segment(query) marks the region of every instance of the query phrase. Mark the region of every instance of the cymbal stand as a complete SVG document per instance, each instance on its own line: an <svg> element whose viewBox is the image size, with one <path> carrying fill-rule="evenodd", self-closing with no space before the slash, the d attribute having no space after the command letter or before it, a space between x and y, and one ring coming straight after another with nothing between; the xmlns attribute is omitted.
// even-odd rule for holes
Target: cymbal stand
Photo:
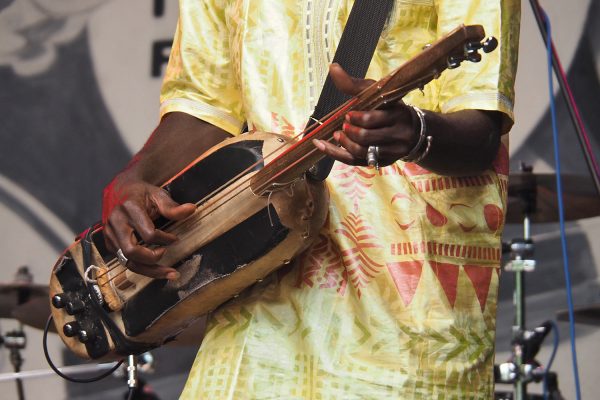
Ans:
<svg viewBox="0 0 600 400"><path fill-rule="evenodd" d="M522 163L521 169L525 176L531 177L524 180L526 184L517 192L524 205L523 232L523 238L511 240L510 247L511 261L504 266L506 271L514 272L515 280L515 286L513 294L513 302L515 313L514 323L512 329L512 340L513 364L512 368L504 367L512 370L509 380L514 383L516 400L527 400L527 376L529 371L524 359L523 336L525 332L525 272L534 271L536 263L533 258L534 246L531 236L531 225L530 216L535 212L536 202L536 179L532 172L533 168Z"/></svg>
<svg viewBox="0 0 600 400"><path fill-rule="evenodd" d="M0 337L0 341L6 348L10 350L10 360L15 373L20 373L24 359L21 355L21 350L25 348L27 342L25 334L23 330L23 324L20 323L18 329L9 332L5 335ZM20 266L15 276L15 282L29 284L31 284L33 280L33 276L29 271L28 266ZM30 299L31 295L30 290L26 288L18 289L17 300L17 304L20 305L25 303ZM23 384L21 378L16 378L17 391L19 400L25 400Z"/></svg>
<svg viewBox="0 0 600 400"><path fill-rule="evenodd" d="M20 351L26 347L26 337L21 324L18 330L8 332L4 335L0 336L0 343L10 350L10 360L15 373L20 373L23 362L24 361ZM19 400L25 400L23 384L22 379L18 378L15 380L17 387L17 391Z"/></svg>
<svg viewBox="0 0 600 400"><path fill-rule="evenodd" d="M534 243L531 237L531 217L536 211L536 204L537 186L536 177L532 172L532 167L522 164L521 169L525 178L522 185L517 192L523 203L523 238L513 239L509 245L511 259L504 267L505 271L514 272L515 280L515 286L513 294L513 303L515 311L514 323L512 329L512 360L495 367L496 383L510 383L514 385L515 400L526 400L536 397L527 395L527 384L531 382L540 382L548 374L549 389L553 399L561 398L558 389L557 379L556 375L545 370L535 358L544 339L552 328L552 322L548 321L533 330L527 330L525 320L525 273L535 271L536 263L534 256Z"/></svg>
<svg viewBox="0 0 600 400"><path fill-rule="evenodd" d="M515 280L515 286L513 296L513 302L515 313L514 323L512 329L512 347L513 359L512 378L515 388L516 400L527 400L527 392L526 385L530 381L529 376L531 372L531 365L527 364L524 356L525 352L523 339L526 331L525 324L525 273L535 270L535 260L532 258L534 246L530 236L530 221L527 214L524 219L524 238L520 239L515 239L510 243L511 255L511 260L505 267L506 271L514 272Z"/></svg>

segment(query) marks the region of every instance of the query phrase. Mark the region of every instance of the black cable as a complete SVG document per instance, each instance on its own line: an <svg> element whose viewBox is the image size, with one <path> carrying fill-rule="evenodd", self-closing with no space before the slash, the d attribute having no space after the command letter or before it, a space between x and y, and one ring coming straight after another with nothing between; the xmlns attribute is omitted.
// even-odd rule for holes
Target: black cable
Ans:
<svg viewBox="0 0 600 400"><path fill-rule="evenodd" d="M136 388L134 387L129 387L128 396L127 395L127 400L131 400L133 399Z"/></svg>
<svg viewBox="0 0 600 400"><path fill-rule="evenodd" d="M552 350L551 355L547 364L545 368L543 382L543 396L544 400L549 400L548 394L549 396L548 380L551 369L557 350L558 350L560 338L559 331L557 324L553 321L548 321L551 323L551 327L554 333L553 349Z"/></svg>
<svg viewBox="0 0 600 400"><path fill-rule="evenodd" d="M43 334L43 339L42 341L44 354L47 361L51 369L58 375L62 378L69 381L77 383L90 383L98 381L105 378L110 375L116 370L120 367L124 360L120 360L116 365L106 372L96 377L86 378L77 378L71 377L62 373L55 365L52 361L49 354L47 344L47 336L49 329L51 321L52 323L53 317L49 315Z"/></svg>

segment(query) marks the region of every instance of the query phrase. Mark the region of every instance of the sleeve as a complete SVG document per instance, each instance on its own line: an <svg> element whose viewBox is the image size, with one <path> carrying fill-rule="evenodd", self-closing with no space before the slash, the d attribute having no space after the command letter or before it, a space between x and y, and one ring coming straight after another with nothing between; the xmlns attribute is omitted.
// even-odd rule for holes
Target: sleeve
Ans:
<svg viewBox="0 0 600 400"><path fill-rule="evenodd" d="M442 76L439 89L439 107L442 112L447 113L467 109L475 109L501 111L504 115L503 133L508 132L513 125L514 84L518 58L518 49L520 22L520 0L436 0L438 18L437 31L440 37L461 24L479 24L483 26L487 36L495 36L499 42L498 49L488 54L484 54L481 63L464 62L460 68L446 71Z"/></svg>
<svg viewBox="0 0 600 400"><path fill-rule="evenodd" d="M234 135L239 134L244 122L241 95L230 46L230 33L226 21L226 6L224 0L180 0L179 7L180 14L166 71L161 89L160 102L161 100L160 114L161 118L167 113L176 111L187 113L214 125Z"/></svg>

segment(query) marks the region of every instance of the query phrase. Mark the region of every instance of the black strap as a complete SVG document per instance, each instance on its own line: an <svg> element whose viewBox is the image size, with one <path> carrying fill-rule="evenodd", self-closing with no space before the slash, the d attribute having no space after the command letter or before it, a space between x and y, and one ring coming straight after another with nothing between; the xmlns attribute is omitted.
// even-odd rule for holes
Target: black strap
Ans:
<svg viewBox="0 0 600 400"><path fill-rule="evenodd" d="M386 21L392 9L395 0L356 0L353 6L335 54L333 62L341 65L347 73L354 77L364 78L369 66L377 44ZM312 125L351 98L337 89L328 74L320 96L314 111L308 122L307 127ZM328 175L333 165L334 160L329 157L325 157L310 170L309 176L316 180L324 180Z"/></svg>

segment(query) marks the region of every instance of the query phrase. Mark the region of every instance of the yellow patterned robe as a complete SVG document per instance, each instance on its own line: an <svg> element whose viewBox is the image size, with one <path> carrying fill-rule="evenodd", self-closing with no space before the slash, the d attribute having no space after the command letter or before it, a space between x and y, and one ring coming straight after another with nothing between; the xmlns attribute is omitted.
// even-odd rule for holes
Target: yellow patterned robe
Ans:
<svg viewBox="0 0 600 400"><path fill-rule="evenodd" d="M492 398L495 318L500 256L500 238L504 220L508 157L506 142L502 147L492 169L479 175L459 178L438 176L410 163L398 162L379 171L336 163L328 181L331 200L328 221L315 245L286 271L274 275L212 314L207 332L181 398L188 399L485 399ZM246 120L251 131L262 130L294 135L301 132L316 102L353 0L181 0L179 22L161 97L161 114L182 110L236 135ZM398 0L367 75L378 79L421 50L424 46L460 24L483 24L487 33L500 39L500 47L478 64L465 63L457 70L447 71L422 92L412 93L404 100L425 109L446 113L469 108L503 111L507 130L512 122L513 82L516 68L520 12L519 0Z"/></svg>

